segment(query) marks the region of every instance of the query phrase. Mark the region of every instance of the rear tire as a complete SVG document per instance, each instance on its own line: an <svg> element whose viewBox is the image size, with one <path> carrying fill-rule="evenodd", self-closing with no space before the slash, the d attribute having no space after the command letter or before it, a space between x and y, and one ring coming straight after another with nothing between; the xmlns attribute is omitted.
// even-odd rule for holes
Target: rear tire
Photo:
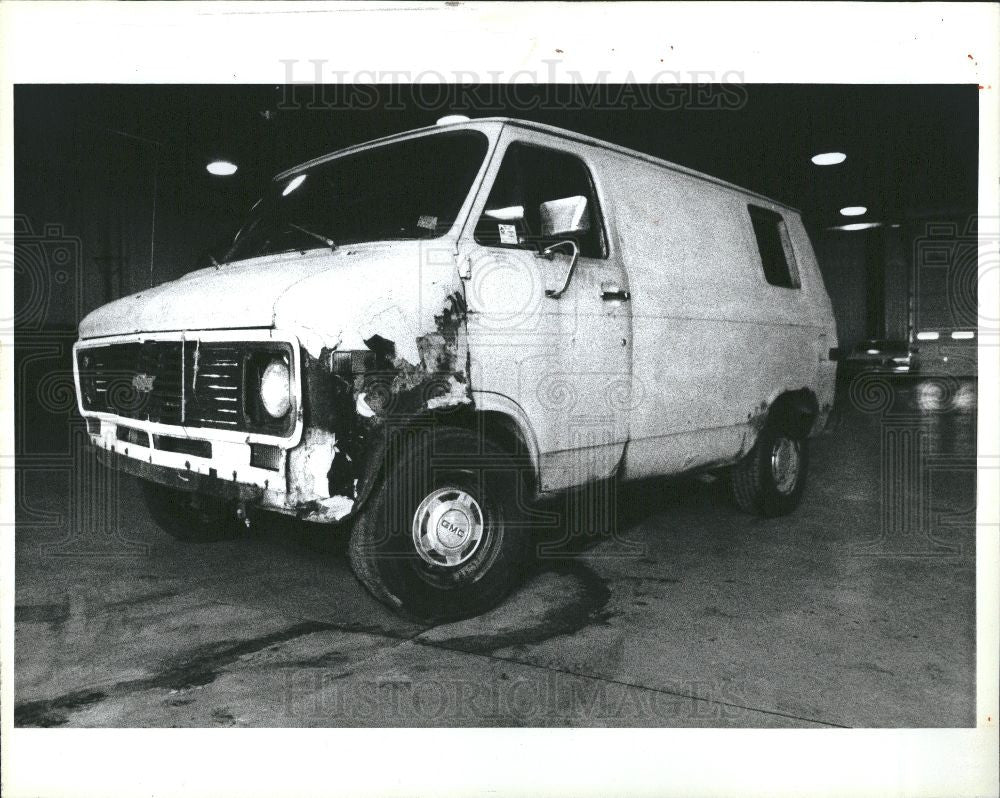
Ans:
<svg viewBox="0 0 1000 798"><path fill-rule="evenodd" d="M240 527L231 507L219 499L170 488L159 484L142 480L143 495L150 516L162 530L175 539L186 542L207 542L231 539L239 534Z"/></svg>
<svg viewBox="0 0 1000 798"><path fill-rule="evenodd" d="M790 430L786 424L776 420L769 421L759 435L756 443L749 453L731 469L730 478L731 493L736 504L742 511L769 517L778 517L792 512L800 503L805 486L808 467L808 438Z"/></svg>
<svg viewBox="0 0 1000 798"><path fill-rule="evenodd" d="M531 542L521 523L518 498L518 465L493 444L463 430L439 429L427 432L425 441L391 448L396 454L387 460L383 479L356 520L349 544L349 557L354 574L377 599L399 613L421 623L436 623L476 616L496 606L521 581Z"/></svg>

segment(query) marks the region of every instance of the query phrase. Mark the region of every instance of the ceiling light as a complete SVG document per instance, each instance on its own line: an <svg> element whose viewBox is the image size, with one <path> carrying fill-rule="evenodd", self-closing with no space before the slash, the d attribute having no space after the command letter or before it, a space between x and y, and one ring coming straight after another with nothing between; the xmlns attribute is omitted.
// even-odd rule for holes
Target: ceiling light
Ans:
<svg viewBox="0 0 1000 798"><path fill-rule="evenodd" d="M207 170L210 174L218 176L229 176L233 174L237 171L237 166L231 162L223 160L218 160L209 163L206 167Z"/></svg>
<svg viewBox="0 0 1000 798"><path fill-rule="evenodd" d="M815 155L811 157L812 162L817 165L823 166L840 164L846 160L846 154L839 152L827 152Z"/></svg>
<svg viewBox="0 0 1000 798"><path fill-rule="evenodd" d="M867 222L863 223L854 223L830 227L829 230L852 231L864 230L874 228L881 226L881 223L877 222Z"/></svg>
<svg viewBox="0 0 1000 798"><path fill-rule="evenodd" d="M307 174L302 174L293 178L285 187L282 192L282 196L287 196L298 188L306 180Z"/></svg>
<svg viewBox="0 0 1000 798"><path fill-rule="evenodd" d="M925 331L923 332L918 332L916 336L918 340L939 340L939 333L935 331Z"/></svg>
<svg viewBox="0 0 1000 798"><path fill-rule="evenodd" d="M973 331L953 331L951 334L951 338L955 340L964 340L973 339L975 335Z"/></svg>
<svg viewBox="0 0 1000 798"><path fill-rule="evenodd" d="M859 216L864 214L867 212L867 208L863 206L848 206L840 209L840 214L844 216Z"/></svg>

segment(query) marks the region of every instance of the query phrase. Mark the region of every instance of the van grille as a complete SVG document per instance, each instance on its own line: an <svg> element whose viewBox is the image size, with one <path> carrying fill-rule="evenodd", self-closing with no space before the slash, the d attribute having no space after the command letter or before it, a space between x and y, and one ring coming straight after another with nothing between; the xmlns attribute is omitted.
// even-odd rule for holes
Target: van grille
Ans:
<svg viewBox="0 0 1000 798"><path fill-rule="evenodd" d="M181 426L264 432L281 434L273 419L255 420L247 411L245 396L249 364L256 358L290 352L287 345L274 343L175 341L157 340L83 348L76 355L84 410L109 413L121 417Z"/></svg>
<svg viewBox="0 0 1000 798"><path fill-rule="evenodd" d="M243 409L243 386L244 344L201 344L197 350L191 345L186 370L190 372L189 392L187 410L189 425L211 427L241 430L246 429Z"/></svg>
<svg viewBox="0 0 1000 798"><path fill-rule="evenodd" d="M146 420L169 424L181 424L181 342L150 342L119 344L78 351L78 364L84 409L111 413L125 418Z"/></svg>

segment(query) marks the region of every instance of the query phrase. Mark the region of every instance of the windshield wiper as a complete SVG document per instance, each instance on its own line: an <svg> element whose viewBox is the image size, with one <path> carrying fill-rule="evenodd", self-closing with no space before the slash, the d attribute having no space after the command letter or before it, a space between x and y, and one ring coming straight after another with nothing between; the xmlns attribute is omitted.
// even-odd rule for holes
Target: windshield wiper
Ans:
<svg viewBox="0 0 1000 798"><path fill-rule="evenodd" d="M332 251L336 251L336 244L333 240L322 235L290 222L286 222L287 226L313 238L327 245Z"/></svg>

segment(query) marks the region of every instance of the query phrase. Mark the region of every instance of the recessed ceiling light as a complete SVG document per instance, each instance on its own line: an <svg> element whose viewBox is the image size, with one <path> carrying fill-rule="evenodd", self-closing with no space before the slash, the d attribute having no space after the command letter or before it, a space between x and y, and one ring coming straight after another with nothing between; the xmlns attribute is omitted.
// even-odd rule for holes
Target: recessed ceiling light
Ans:
<svg viewBox="0 0 1000 798"><path fill-rule="evenodd" d="M881 223L877 222L868 222L864 223L854 223L830 227L829 230L852 231L864 230L874 228L881 226Z"/></svg>
<svg viewBox="0 0 1000 798"><path fill-rule="evenodd" d="M223 160L218 160L209 163L206 167L207 170L210 174L218 176L229 176L233 174L237 171L237 166L231 162Z"/></svg>
<svg viewBox="0 0 1000 798"><path fill-rule="evenodd" d="M975 333L972 331L953 331L951 334L951 338L955 340L967 340L975 338Z"/></svg>
<svg viewBox="0 0 1000 798"><path fill-rule="evenodd" d="M867 208L863 206L848 206L840 209L840 214L844 216L859 216L864 214L867 212Z"/></svg>
<svg viewBox="0 0 1000 798"><path fill-rule="evenodd" d="M923 332L918 332L916 336L918 340L939 340L939 333L935 331L921 331Z"/></svg>
<svg viewBox="0 0 1000 798"><path fill-rule="evenodd" d="M307 176L305 173L292 178L282 191L282 196L287 196L298 188L306 180Z"/></svg>
<svg viewBox="0 0 1000 798"><path fill-rule="evenodd" d="M826 152L812 156L811 160L814 164L822 166L839 164L845 161L847 156L841 152Z"/></svg>

